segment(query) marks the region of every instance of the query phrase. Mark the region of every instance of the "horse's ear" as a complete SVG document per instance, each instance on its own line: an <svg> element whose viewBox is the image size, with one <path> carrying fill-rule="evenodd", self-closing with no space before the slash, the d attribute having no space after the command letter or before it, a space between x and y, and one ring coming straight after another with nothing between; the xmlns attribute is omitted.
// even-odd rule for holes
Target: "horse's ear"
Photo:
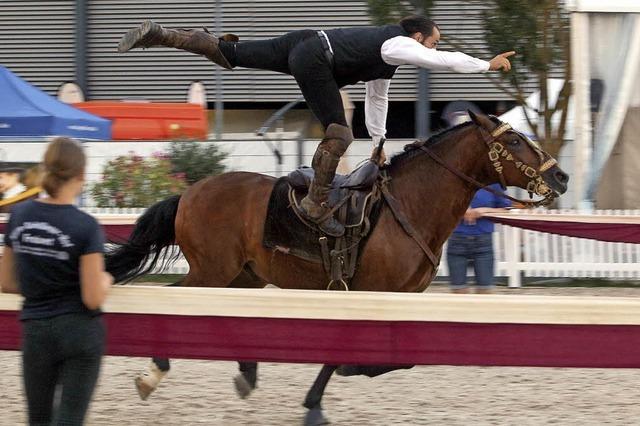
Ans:
<svg viewBox="0 0 640 426"><path fill-rule="evenodd" d="M495 125L487 115L481 113L477 114L470 110L467 110L469 116L474 123L479 126L487 130L488 131L492 131Z"/></svg>

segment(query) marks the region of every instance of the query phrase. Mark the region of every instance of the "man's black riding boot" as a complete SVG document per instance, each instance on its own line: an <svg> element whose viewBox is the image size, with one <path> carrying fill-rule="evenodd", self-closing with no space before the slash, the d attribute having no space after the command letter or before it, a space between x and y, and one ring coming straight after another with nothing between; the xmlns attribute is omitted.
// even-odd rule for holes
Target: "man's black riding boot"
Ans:
<svg viewBox="0 0 640 426"><path fill-rule="evenodd" d="M128 31L122 38L119 43L118 48L119 53L124 53L134 48L141 47L163 46L176 48L205 56L211 61L227 69L233 69L227 58L222 53L219 48L219 44L220 40L212 34L202 30L165 29L160 25L152 21L148 20L138 26Z"/></svg>
<svg viewBox="0 0 640 426"><path fill-rule="evenodd" d="M344 226L331 215L325 218L330 209L327 203L329 194L339 161L353 139L351 131L348 127L333 123L326 130L325 137L319 145L313 157L312 164L314 171L314 178L310 185L308 194L301 202L301 207L308 218L317 223L320 229L329 236L340 237L346 232Z"/></svg>

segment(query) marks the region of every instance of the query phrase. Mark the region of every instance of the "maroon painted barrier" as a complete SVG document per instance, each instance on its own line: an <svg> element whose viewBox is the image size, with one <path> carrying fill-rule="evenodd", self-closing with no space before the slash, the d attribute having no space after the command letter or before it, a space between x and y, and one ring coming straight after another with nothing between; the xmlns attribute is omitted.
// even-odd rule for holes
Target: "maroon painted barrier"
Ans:
<svg viewBox="0 0 640 426"><path fill-rule="evenodd" d="M401 321L291 319L111 313L105 314L108 330L107 353L111 355L132 356L164 356L172 358L223 360L245 360L303 363L356 364L410 364L435 365L632 368L640 368L640 326L632 325L483 324L477 323ZM15 311L0 311L0 350L18 350L20 328Z"/></svg>
<svg viewBox="0 0 640 426"><path fill-rule="evenodd" d="M492 216L488 218L494 222L509 226L521 228L534 231L573 237L591 239L608 242L640 243L640 225L632 223L604 223L557 221L545 220L542 214L540 220L524 219L519 219L517 215L512 218L501 216ZM619 217L624 220L624 215Z"/></svg>

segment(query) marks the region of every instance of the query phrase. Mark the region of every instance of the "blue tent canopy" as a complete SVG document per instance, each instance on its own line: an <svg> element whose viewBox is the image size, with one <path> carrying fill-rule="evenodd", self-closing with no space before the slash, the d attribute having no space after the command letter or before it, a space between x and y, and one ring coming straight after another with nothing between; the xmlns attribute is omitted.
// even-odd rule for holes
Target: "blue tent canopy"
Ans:
<svg viewBox="0 0 640 426"><path fill-rule="evenodd" d="M61 102L23 80L5 67L0 66L0 137L66 136L82 139L104 140L111 139L111 121L88 113Z"/></svg>

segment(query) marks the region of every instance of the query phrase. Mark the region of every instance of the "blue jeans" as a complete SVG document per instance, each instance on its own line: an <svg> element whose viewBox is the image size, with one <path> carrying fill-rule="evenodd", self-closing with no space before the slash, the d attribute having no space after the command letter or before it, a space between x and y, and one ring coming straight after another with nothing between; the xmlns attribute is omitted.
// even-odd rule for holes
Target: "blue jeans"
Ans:
<svg viewBox="0 0 640 426"><path fill-rule="evenodd" d="M98 378L105 341L105 330L101 315L92 317L85 313L62 315L50 318L26 320L23 323L23 340L22 347L23 375L30 425L62 425L69 426L82 425ZM55 391L59 385L61 389L61 399L59 405L54 402ZM54 413L54 405L58 406Z"/></svg>
<svg viewBox="0 0 640 426"><path fill-rule="evenodd" d="M468 235L458 234L454 234L448 239L447 256L447 260L449 271L451 289L462 289L467 287L467 267L471 262L474 268L476 285L485 288L491 288L494 284L493 278L494 260L493 245L492 234Z"/></svg>

